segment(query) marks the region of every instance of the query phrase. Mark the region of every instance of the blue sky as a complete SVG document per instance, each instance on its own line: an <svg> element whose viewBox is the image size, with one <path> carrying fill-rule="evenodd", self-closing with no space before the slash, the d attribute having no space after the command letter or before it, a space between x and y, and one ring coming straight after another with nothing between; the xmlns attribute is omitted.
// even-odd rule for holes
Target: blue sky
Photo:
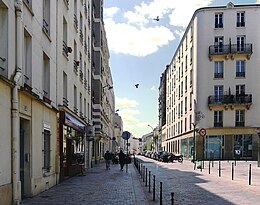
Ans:
<svg viewBox="0 0 260 205"><path fill-rule="evenodd" d="M183 34L195 10L202 7L227 5L230 1L226 0L104 0L104 19L106 32L110 54L110 67L112 72L113 84L116 100L116 109L119 109L119 115L123 118L124 129L132 133L135 137L139 137L152 131L148 124L155 128L158 123L158 89L160 81L160 77L167 64L169 64ZM260 0L233 0L232 3L237 4L245 4L260 3ZM160 21L153 20L158 16L160 17ZM140 84L137 89L134 84Z"/></svg>

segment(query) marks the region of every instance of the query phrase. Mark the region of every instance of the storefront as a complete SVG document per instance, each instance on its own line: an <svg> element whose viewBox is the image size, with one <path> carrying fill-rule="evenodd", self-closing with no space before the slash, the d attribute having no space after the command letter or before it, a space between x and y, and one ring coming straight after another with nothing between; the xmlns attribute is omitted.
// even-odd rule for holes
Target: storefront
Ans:
<svg viewBox="0 0 260 205"><path fill-rule="evenodd" d="M59 126L59 137L60 155L60 179L61 181L67 178L75 175L81 172L81 167L78 165L84 163L85 151L86 149L84 137L85 137L85 129L86 125L78 119L70 114L64 111L60 111Z"/></svg>

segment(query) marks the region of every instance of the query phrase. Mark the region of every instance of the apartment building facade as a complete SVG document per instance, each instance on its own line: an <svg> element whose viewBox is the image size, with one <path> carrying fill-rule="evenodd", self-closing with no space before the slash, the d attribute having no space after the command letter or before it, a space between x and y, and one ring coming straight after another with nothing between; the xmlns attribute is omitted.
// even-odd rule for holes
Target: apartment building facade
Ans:
<svg viewBox="0 0 260 205"><path fill-rule="evenodd" d="M180 153L189 158L202 159L257 159L258 151L258 130L260 125L259 106L260 96L256 89L259 85L256 73L259 72L258 66L259 62L259 29L255 27L254 20L260 17L260 5L235 5L230 3L225 6L203 8L196 10L169 65L166 69L166 136L162 143L163 149L171 152Z"/></svg>
<svg viewBox="0 0 260 205"><path fill-rule="evenodd" d="M92 125L91 107L91 78L92 74L91 65L91 37L92 15L92 1L88 0L70 0L72 1L64 0L57 3L56 17L58 22L57 27L57 102L59 113L58 117L59 141L60 181L78 173L79 172L78 165L79 160L85 159L85 168L90 168L92 152L91 151L93 144L91 139L85 136L86 129L85 128Z"/></svg>
<svg viewBox="0 0 260 205"><path fill-rule="evenodd" d="M102 119L106 132L107 147L111 141L107 136L113 136L114 128L112 117L114 113L114 94L111 89L113 83L108 61L109 55L104 31L102 41L102 65L102 85L104 90L109 91L99 94L103 90L93 91L94 80L92 50L92 29L93 17L92 12L98 1L93 5L91 0L66 0L58 1L42 0L38 1L24 0L0 0L0 43L1 47L0 54L0 111L3 121L0 126L0 158L1 162L0 171L0 196L2 204L19 204L22 198L35 195L80 172L79 163L86 169L90 168L94 147L94 128L92 120L92 110L94 103L93 93L103 97L105 99L102 105Z"/></svg>
<svg viewBox="0 0 260 205"><path fill-rule="evenodd" d="M92 18L93 16L92 39L92 68L93 72L92 81L93 93L92 91L93 98L92 100L93 124L95 128L94 145L92 151L93 155L92 162L97 163L102 159L104 155L106 150L112 150L112 141L114 137L114 126L115 104L115 100L113 88L113 83L111 71L109 65L109 53L103 19L103 0L96 1L94 0L92 2L93 4L93 11Z"/></svg>
<svg viewBox="0 0 260 205"><path fill-rule="evenodd" d="M46 1L41 1L37 5L31 1L22 1L2 0L0 4L1 37L0 39L1 49L0 54L1 58L0 85L1 101L0 105L1 113L1 117L4 123L1 123L1 141L0 154L1 158L0 177L0 193L1 203L6 204L18 204L22 197L32 196L53 186L57 183L58 174L57 147L57 112L56 61L56 1L50 7L50 2Z"/></svg>

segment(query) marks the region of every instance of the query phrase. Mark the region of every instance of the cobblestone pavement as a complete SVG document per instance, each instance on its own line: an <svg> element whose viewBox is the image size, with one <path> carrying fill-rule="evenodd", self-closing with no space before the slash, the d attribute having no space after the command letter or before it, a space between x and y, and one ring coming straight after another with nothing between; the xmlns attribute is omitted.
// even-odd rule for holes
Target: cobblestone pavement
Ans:
<svg viewBox="0 0 260 205"><path fill-rule="evenodd" d="M148 205L149 203L144 192L140 183L139 177L137 172L132 164L128 165L128 171L126 174L126 166L124 167L124 171L121 171L119 165L115 165L111 164L110 170L105 170L105 163L102 163L87 171L86 176L79 176L73 177L38 195L32 198L28 198L23 200L21 204L24 205L41 205L45 204L50 205L138 205Z"/></svg>
<svg viewBox="0 0 260 205"><path fill-rule="evenodd" d="M212 168L212 162L210 165L210 175L209 172L209 162L205 162L204 169L194 169L194 164L186 160L182 163L174 162L176 163L164 163L140 156L138 158L143 166L143 170L151 171L151 188L153 185L153 176L155 176L155 185L156 201L159 202L160 182L162 182L162 204L171 205L171 193L174 192L174 205L194 205L199 204L216 205L220 204L223 205L227 204L250 205L255 205L260 204L260 168L257 167L257 162L236 161L236 167L234 161L222 161L220 171L219 173L219 162L215 161ZM234 177L232 181L231 171L232 163L234 163ZM249 167L251 163L251 184L249 186ZM145 183L142 179L142 186L148 193L148 188L144 185ZM151 194L148 198L149 199L153 198Z"/></svg>

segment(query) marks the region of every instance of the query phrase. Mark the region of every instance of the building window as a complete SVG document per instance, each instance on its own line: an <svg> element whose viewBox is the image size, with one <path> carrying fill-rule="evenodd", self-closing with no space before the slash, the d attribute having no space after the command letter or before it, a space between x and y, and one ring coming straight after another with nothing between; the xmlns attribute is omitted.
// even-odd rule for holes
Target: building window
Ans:
<svg viewBox="0 0 260 205"><path fill-rule="evenodd" d="M27 83L26 84L31 86L32 81L31 77L32 67L32 38L26 30L24 30L24 54L23 58L24 78L23 83Z"/></svg>
<svg viewBox="0 0 260 205"><path fill-rule="evenodd" d="M237 12L237 27L245 27L245 12L243 11L241 12Z"/></svg>
<svg viewBox="0 0 260 205"><path fill-rule="evenodd" d="M238 60L240 61L236 61L236 77L245 77L245 61L243 60Z"/></svg>
<svg viewBox="0 0 260 205"><path fill-rule="evenodd" d="M63 18L63 54L67 57L68 57L69 51L67 43L67 22L65 18Z"/></svg>
<svg viewBox="0 0 260 205"><path fill-rule="evenodd" d="M64 106L68 106L67 90L67 75L64 71L63 74L63 104Z"/></svg>
<svg viewBox="0 0 260 205"><path fill-rule="evenodd" d="M187 76L185 76L185 83L184 88L186 93L187 91L187 85L188 81L187 83L188 79L187 81Z"/></svg>
<svg viewBox="0 0 260 205"><path fill-rule="evenodd" d="M43 0L43 28L42 28L44 32L48 35L50 35L50 0Z"/></svg>
<svg viewBox="0 0 260 205"><path fill-rule="evenodd" d="M245 85L236 85L236 96L246 95L245 94Z"/></svg>
<svg viewBox="0 0 260 205"><path fill-rule="evenodd" d="M238 127L244 127L245 125L245 110L236 110L235 119L235 126Z"/></svg>
<svg viewBox="0 0 260 205"><path fill-rule="evenodd" d="M77 113L78 112L77 105L77 88L74 84L74 112Z"/></svg>
<svg viewBox="0 0 260 205"><path fill-rule="evenodd" d="M223 61L217 61L215 62L214 63L214 78L223 78Z"/></svg>
<svg viewBox="0 0 260 205"><path fill-rule="evenodd" d="M245 44L246 40L245 36L237 36L237 52L244 52L245 50Z"/></svg>
<svg viewBox="0 0 260 205"><path fill-rule="evenodd" d="M215 53L222 53L223 52L223 48L224 44L223 46L224 38L223 36L217 36L216 38L215 36L214 43Z"/></svg>
<svg viewBox="0 0 260 205"><path fill-rule="evenodd" d="M216 85L218 86L214 86L214 92L215 98L215 102L222 102L223 98L223 86L221 85Z"/></svg>
<svg viewBox="0 0 260 205"><path fill-rule="evenodd" d="M214 127L223 127L223 111L214 111Z"/></svg>
<svg viewBox="0 0 260 205"><path fill-rule="evenodd" d="M43 170L47 171L48 172L50 171L51 165L51 156L50 141L50 137L51 135L49 130L45 129L44 128L43 137L43 151L42 149L43 153Z"/></svg>
<svg viewBox="0 0 260 205"><path fill-rule="evenodd" d="M215 16L215 28L223 28L223 13L216 13Z"/></svg>
<svg viewBox="0 0 260 205"><path fill-rule="evenodd" d="M44 97L46 97L50 99L50 60L48 56L44 53L43 54L43 89Z"/></svg>
<svg viewBox="0 0 260 205"><path fill-rule="evenodd" d="M187 112L187 97L185 97L185 115Z"/></svg>
<svg viewBox="0 0 260 205"><path fill-rule="evenodd" d="M190 93L190 110L192 110L192 93Z"/></svg>
<svg viewBox="0 0 260 205"><path fill-rule="evenodd" d="M190 70L190 87L192 87L193 81L193 72L194 71Z"/></svg>

